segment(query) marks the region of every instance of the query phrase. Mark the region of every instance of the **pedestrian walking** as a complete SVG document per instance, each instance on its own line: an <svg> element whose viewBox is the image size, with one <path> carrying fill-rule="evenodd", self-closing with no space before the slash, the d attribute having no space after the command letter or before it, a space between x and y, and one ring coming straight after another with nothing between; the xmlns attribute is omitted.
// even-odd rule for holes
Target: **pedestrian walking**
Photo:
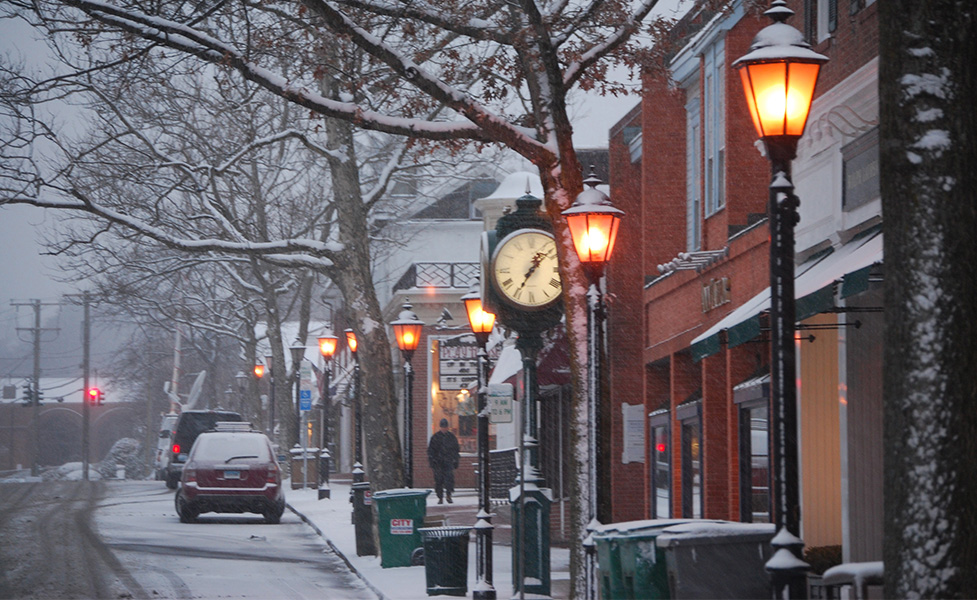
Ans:
<svg viewBox="0 0 977 600"><path fill-rule="evenodd" d="M438 498L438 504L443 504L445 497L450 505L452 501L452 494L454 490L454 471L459 465L459 444L455 435L448 430L448 419L441 419L439 425L441 429L430 438L428 449L428 456L429 464L434 473L435 491Z"/></svg>

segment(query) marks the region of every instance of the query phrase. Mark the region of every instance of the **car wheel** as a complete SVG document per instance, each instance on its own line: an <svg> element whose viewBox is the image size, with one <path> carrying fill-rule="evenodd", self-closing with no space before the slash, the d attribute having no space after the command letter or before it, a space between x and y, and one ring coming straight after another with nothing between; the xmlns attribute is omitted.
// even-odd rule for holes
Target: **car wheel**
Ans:
<svg viewBox="0 0 977 600"><path fill-rule="evenodd" d="M174 474L166 474L166 487L172 490L177 488L179 481L179 477Z"/></svg>
<svg viewBox="0 0 977 600"><path fill-rule="evenodd" d="M279 524L284 511L283 509L270 509L263 514L265 520L267 524Z"/></svg>
<svg viewBox="0 0 977 600"><path fill-rule="evenodd" d="M199 513L188 505L188 504L182 495L178 492L175 499L176 511L178 514L181 523L194 523Z"/></svg>

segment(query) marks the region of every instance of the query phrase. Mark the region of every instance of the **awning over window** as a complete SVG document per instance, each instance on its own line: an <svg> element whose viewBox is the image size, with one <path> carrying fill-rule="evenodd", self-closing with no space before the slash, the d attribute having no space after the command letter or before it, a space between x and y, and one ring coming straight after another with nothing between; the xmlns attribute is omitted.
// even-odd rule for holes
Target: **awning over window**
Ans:
<svg viewBox="0 0 977 600"><path fill-rule="evenodd" d="M868 286L868 275L871 267L883 261L883 237L881 231L873 231L854 240L829 253L821 254L796 268L795 281L796 315L798 322L835 307L835 284L841 282L841 298L865 291ZM691 347L693 359L697 361L720 351L720 333L726 331L727 346L731 348L755 338L760 334L760 314L770 309L770 290L767 288L740 306L704 333L693 340Z"/></svg>

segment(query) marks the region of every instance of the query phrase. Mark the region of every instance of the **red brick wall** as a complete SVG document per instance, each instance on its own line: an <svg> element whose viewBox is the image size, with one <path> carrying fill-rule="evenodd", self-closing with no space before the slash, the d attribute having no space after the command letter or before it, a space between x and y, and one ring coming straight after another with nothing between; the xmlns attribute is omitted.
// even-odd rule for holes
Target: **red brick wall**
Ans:
<svg viewBox="0 0 977 600"><path fill-rule="evenodd" d="M727 457L732 453L728 437L728 426L726 366L724 354L720 353L701 360L702 383L703 387L702 419L703 457L704 480L703 485L705 518L729 519L727 498L729 475L727 468Z"/></svg>
<svg viewBox="0 0 977 600"><path fill-rule="evenodd" d="M644 92L642 104L643 153L642 164L642 200L645 207L642 230L645 261L649 271L645 274L657 275L656 266L671 260L686 247L686 231L685 128L685 94L658 75L649 73L644 76Z"/></svg>
<svg viewBox="0 0 977 600"><path fill-rule="evenodd" d="M642 499L644 494L645 463L623 464L623 420L621 407L624 402L633 405L644 403L642 351L644 326L642 312L635 307L641 307L643 282L647 267L642 259L642 242L644 205L641 194L641 162L631 163L629 147L624 138L625 129L641 125L641 106L634 109L611 133L610 149L612 203L626 213L622 220L612 260L607 271L608 295L607 345L609 350L607 364L609 387L611 437L609 461L612 465L611 484L614 496L619 498ZM612 521L623 521L643 518L644 504L638 501L612 502Z"/></svg>

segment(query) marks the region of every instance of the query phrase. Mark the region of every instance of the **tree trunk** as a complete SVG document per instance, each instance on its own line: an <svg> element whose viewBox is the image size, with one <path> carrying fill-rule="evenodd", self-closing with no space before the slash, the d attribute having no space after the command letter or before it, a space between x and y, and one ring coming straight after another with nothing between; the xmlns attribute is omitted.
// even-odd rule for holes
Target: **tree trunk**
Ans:
<svg viewBox="0 0 977 600"><path fill-rule="evenodd" d="M884 359L885 528L884 532L885 597L977 598L977 404L977 251L977 202L973 199L977 183L973 161L977 153L977 126L973 104L976 92L973 56L977 55L973 2L891 0L878 4L880 31L880 91L882 200L885 217L885 289L886 323Z"/></svg>
<svg viewBox="0 0 977 600"><path fill-rule="evenodd" d="M358 352L361 368L361 385L360 400L362 407L365 469L373 490L390 489L404 485L403 459L397 421L397 399L394 387L390 345L372 278L370 243L368 228L368 211L361 194L352 125L347 122L326 118L326 127L329 149L346 148L345 160L329 159L336 212L344 216L338 220L340 241L346 250L338 255L336 265L327 272L342 293L352 314L353 327L358 340Z"/></svg>

